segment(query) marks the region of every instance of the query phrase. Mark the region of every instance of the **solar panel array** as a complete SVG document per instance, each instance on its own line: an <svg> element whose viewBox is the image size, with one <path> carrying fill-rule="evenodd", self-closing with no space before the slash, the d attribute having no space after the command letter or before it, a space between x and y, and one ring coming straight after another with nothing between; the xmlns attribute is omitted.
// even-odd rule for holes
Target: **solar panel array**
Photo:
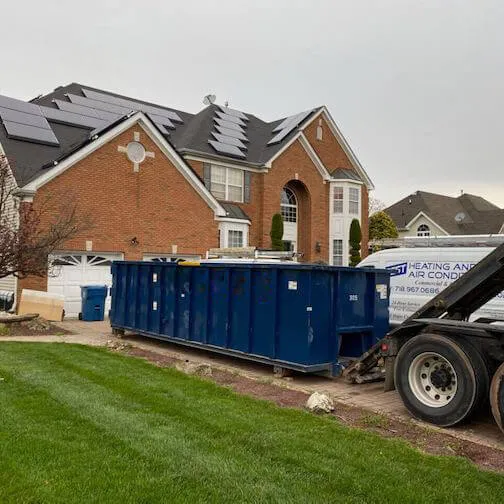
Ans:
<svg viewBox="0 0 504 504"><path fill-rule="evenodd" d="M183 123L181 117L173 111L85 89L81 89L85 97L69 93L65 95L68 100L58 99L52 100L56 107L41 106L6 97L0 96L0 117L9 137L17 139L57 146L60 145L48 121L73 126L86 128L92 130L91 135L95 134L121 118L133 112L142 111L154 122L163 134L170 135L169 131L176 128L175 123ZM239 121L243 123L241 118L233 116L232 125Z"/></svg>
<svg viewBox="0 0 504 504"><path fill-rule="evenodd" d="M272 145L280 142L290 133L305 119L311 114L312 110L309 110L286 118L278 125L273 129L273 133L277 133L268 143L268 145Z"/></svg>
<svg viewBox="0 0 504 504"><path fill-rule="evenodd" d="M248 142L247 133L247 123L249 119L244 113L227 107L219 106L220 110L216 110L213 118L215 131L210 132L213 138L209 138L208 142L217 152L239 158L246 158L247 145L243 142Z"/></svg>
<svg viewBox="0 0 504 504"><path fill-rule="evenodd" d="M10 139L28 140L36 143L59 146L59 142L52 130L47 120L43 115L40 106L29 103L26 103L20 100L0 96L0 117Z"/></svg>

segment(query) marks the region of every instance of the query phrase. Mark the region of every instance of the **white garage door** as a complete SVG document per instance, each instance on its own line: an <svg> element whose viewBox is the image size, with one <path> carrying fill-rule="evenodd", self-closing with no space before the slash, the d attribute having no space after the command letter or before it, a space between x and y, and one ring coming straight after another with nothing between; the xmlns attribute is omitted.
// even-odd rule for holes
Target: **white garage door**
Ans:
<svg viewBox="0 0 504 504"><path fill-rule="evenodd" d="M91 255L88 253L76 253L72 254L58 254L54 255L48 281L48 292L63 295L65 299L64 306L66 317L77 317L81 309L81 291L80 287L86 285L107 285L109 288L112 284L111 265L113 260L122 260L122 254L109 254ZM107 296L105 308L106 315L110 307L110 296Z"/></svg>

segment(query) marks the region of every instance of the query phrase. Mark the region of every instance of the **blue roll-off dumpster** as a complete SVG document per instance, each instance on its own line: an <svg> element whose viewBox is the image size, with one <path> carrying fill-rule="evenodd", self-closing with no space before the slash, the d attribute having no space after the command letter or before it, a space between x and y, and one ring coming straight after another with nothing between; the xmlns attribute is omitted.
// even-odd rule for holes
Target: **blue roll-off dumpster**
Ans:
<svg viewBox="0 0 504 504"><path fill-rule="evenodd" d="M82 301L81 312L81 317L83 321L103 321L104 319L105 303L108 292L108 287L105 285L89 285L87 286L81 286L81 297Z"/></svg>
<svg viewBox="0 0 504 504"><path fill-rule="evenodd" d="M112 266L113 279L112 294L111 325L116 332L128 330L147 336L305 372L327 372L332 375L340 373L340 357L358 357L384 336L389 328L388 315L389 271L382 270L296 264L221 263L194 265L128 261L115 261Z"/></svg>

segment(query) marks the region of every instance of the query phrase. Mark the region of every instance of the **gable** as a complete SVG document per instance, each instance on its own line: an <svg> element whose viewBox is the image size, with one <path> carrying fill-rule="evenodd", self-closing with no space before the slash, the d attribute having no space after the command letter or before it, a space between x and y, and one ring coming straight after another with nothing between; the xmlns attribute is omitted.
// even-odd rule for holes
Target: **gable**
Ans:
<svg viewBox="0 0 504 504"><path fill-rule="evenodd" d="M128 161L133 171L132 165L124 153L117 152L117 147L126 146L128 142L134 139L134 129L143 133L145 138L149 138L150 145L158 150L158 158L165 158L173 166L192 188L195 193L213 210L216 216L225 216L225 211L197 176L175 150L157 130L150 120L141 113L137 113L111 129L101 136L72 154L52 168L48 169L40 176L25 186L23 191L36 191L40 188L78 163L85 161L89 156L97 151L104 152L110 148L109 144L113 144L115 148L112 164L119 166ZM123 139L123 143L118 146L115 139ZM152 161L147 157L141 166Z"/></svg>

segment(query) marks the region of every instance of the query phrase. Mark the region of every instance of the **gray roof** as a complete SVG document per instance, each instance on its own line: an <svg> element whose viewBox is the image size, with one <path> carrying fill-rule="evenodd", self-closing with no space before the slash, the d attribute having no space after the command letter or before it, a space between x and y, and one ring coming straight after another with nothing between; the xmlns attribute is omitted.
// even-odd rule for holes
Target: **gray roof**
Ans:
<svg viewBox="0 0 504 504"><path fill-rule="evenodd" d="M344 168L337 168L331 172L331 177L334 179L345 180L345 179L358 181L362 181L362 179L356 171Z"/></svg>
<svg viewBox="0 0 504 504"><path fill-rule="evenodd" d="M221 206L225 209L227 216L227 217L236 219L247 220L251 220L243 210L237 205L229 203L221 202Z"/></svg>
<svg viewBox="0 0 504 504"><path fill-rule="evenodd" d="M239 158L219 152L208 142L213 139L216 112L221 110L218 105L213 104L206 107L196 114L190 113L127 97L76 83L65 86L56 88L53 92L33 99L31 103L54 109L60 108L54 100L71 103L68 94L86 98L83 90L95 91L112 97L129 100L138 104L139 109L143 106L152 106L170 113L176 113L183 122L174 122L169 129L158 126L165 137L180 154L192 153L215 159L231 159L235 162L255 166L262 166L290 140L298 131L298 124L278 143L267 145L276 133L272 132L285 118L270 122L265 122L251 114L245 114L247 118L245 131L248 141L241 157ZM59 142L59 146L38 144L28 141L9 138L3 125L0 121L0 142L10 162L19 185L22 186L41 175L44 171L53 166L55 161L60 161L72 153L91 141L92 129L81 126L58 124L46 116L49 123ZM124 120L127 116L117 117L114 122L107 125L106 129ZM320 107L307 112L304 121L321 109Z"/></svg>
<svg viewBox="0 0 504 504"><path fill-rule="evenodd" d="M456 198L422 191L417 191L387 208L385 210L395 222L399 230L404 229L409 222L421 211L425 214L448 233L453 235L468 234L494 234L499 232L504 222L504 211L495 205L481 197L469 194L464 194Z"/></svg>

